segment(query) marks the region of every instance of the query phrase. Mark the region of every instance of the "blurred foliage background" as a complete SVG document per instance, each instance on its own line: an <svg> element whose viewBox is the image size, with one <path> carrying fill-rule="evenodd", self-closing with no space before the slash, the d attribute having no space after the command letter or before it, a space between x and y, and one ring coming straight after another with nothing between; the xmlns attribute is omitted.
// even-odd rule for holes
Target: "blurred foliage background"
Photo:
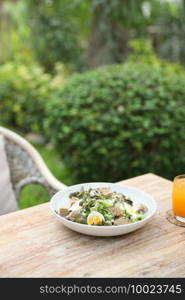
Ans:
<svg viewBox="0 0 185 300"><path fill-rule="evenodd" d="M66 184L91 180L106 180L113 181L151 171L170 178L183 171L185 167L184 157L185 137L183 132L185 109L185 0L42 0L0 0L0 124L21 133L33 143L41 153L54 174ZM22 192L21 208L47 201L47 197L41 189L32 185ZM98 124L93 125L98 114ZM29 199L30 189L34 198ZM101 170L96 177L96 168ZM146 157L146 163L142 162L142 157ZM172 159L178 155L178 161ZM161 122L156 119L156 113ZM67 154L72 154L72 160Z"/></svg>
<svg viewBox="0 0 185 300"><path fill-rule="evenodd" d="M1 0L0 9L0 62L3 63L8 60L14 60L18 62L32 63L33 60L39 62L47 72L54 72L56 63L60 62L65 64L72 71L80 71L106 64L123 62L127 57L130 51L129 40L144 38L150 40L156 53L161 57L171 61L185 63L185 52L184 54L185 42L184 38L185 30L185 0L152 0L148 1L138 0L55 0L45 0L41 1L37 0L8 0Z"/></svg>

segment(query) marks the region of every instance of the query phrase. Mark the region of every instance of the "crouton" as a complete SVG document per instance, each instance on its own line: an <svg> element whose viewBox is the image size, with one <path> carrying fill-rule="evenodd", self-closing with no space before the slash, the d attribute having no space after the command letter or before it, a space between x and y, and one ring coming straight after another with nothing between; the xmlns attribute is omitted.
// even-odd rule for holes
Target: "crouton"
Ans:
<svg viewBox="0 0 185 300"><path fill-rule="evenodd" d="M119 217L123 215L124 210L118 207L111 207L110 210L113 216L115 217Z"/></svg>
<svg viewBox="0 0 185 300"><path fill-rule="evenodd" d="M107 198L111 197L113 194L113 192L109 190L111 189L107 187L103 187L98 189L106 198Z"/></svg>
<svg viewBox="0 0 185 300"><path fill-rule="evenodd" d="M60 208L59 210L59 214L62 216L66 216L68 212L68 208Z"/></svg>
<svg viewBox="0 0 185 300"><path fill-rule="evenodd" d="M142 204L138 204L134 206L134 209L135 213L139 213L142 214L146 213L148 209L146 205Z"/></svg>

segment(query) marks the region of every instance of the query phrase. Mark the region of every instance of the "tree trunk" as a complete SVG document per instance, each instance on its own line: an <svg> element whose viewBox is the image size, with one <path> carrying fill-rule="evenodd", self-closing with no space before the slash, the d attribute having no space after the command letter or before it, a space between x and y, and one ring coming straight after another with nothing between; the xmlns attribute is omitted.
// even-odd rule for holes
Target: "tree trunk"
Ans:
<svg viewBox="0 0 185 300"><path fill-rule="evenodd" d="M109 14L104 13L106 11L104 3L99 3L94 9L93 14L93 18L91 28L86 55L87 65L91 68L95 68L99 66L113 63L117 63L122 62L125 58L127 53L128 31L123 28L122 24L120 24L119 19L113 18L110 12Z"/></svg>

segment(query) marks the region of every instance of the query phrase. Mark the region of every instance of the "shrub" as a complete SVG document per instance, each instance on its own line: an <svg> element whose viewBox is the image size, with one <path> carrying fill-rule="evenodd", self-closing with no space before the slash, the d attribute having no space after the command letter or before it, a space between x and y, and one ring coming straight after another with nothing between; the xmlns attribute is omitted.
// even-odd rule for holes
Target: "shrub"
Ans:
<svg viewBox="0 0 185 300"><path fill-rule="evenodd" d="M185 77L179 75L151 65L127 63L128 64L106 67L79 75L74 75L58 93L56 98L48 104L45 125L46 130L55 143L64 161L70 169L76 181L114 181L148 172L153 172L166 177L171 177L179 173L184 173L185 167L185 135L184 131L185 123Z"/></svg>
<svg viewBox="0 0 185 300"><path fill-rule="evenodd" d="M26 132L31 130L36 131L40 130L42 126L42 120L44 116L45 110L45 102L50 98L51 94L56 87L55 81L51 77L49 74L44 73L40 67L35 64L31 65L17 64L14 62L10 62L0 66L0 124L11 127L15 127L22 130Z"/></svg>

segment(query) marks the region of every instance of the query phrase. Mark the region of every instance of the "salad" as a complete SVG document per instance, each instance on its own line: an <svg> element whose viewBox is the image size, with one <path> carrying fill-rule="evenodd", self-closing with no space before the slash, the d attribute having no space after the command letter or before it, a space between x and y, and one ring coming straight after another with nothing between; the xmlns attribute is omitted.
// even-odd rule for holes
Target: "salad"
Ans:
<svg viewBox="0 0 185 300"><path fill-rule="evenodd" d="M136 222L141 220L145 218L148 208L142 203L138 204L134 204L133 199L127 198L124 194L111 191L109 187L102 187L100 188L91 188L86 190L82 188L81 190L70 194L69 197L70 201L68 206L63 207L59 208L58 214L74 222L90 225L106 226L127 224Z"/></svg>

